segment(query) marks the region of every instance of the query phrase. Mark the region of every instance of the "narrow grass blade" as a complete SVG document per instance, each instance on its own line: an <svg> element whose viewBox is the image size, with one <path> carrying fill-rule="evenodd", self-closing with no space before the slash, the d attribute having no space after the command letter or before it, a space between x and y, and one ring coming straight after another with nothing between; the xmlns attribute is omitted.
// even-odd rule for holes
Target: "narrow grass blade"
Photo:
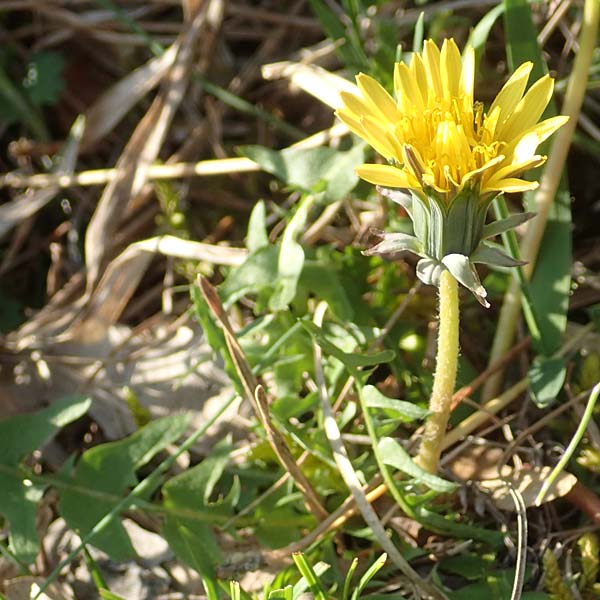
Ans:
<svg viewBox="0 0 600 600"><path fill-rule="evenodd" d="M315 600L328 600L326 592L323 588L318 575L302 553L299 552L292 555L293 560L304 579L314 597Z"/></svg>
<svg viewBox="0 0 600 600"><path fill-rule="evenodd" d="M342 600L349 600L349 595L352 578L356 569L358 565L358 558L355 557L352 562L347 572L344 582L343 590L342 595Z"/></svg>
<svg viewBox="0 0 600 600"><path fill-rule="evenodd" d="M387 559L387 554L384 553L376 559L376 560L367 570L360 579L359 584L352 596L352 600L358 600L362 592L368 584L384 565Z"/></svg>
<svg viewBox="0 0 600 600"><path fill-rule="evenodd" d="M309 4L327 35L341 44L338 48L338 53L345 65L349 68L357 70L361 69L369 71L368 60L360 44L360 40L354 31L348 31L347 29L338 17L323 0L309 0Z"/></svg>
<svg viewBox="0 0 600 600"><path fill-rule="evenodd" d="M558 476L564 469L580 442L584 434L588 424L593 414L594 409L600 393L600 382L593 388L588 400L584 414L578 427L574 435L559 462L548 478L544 483L535 501L536 506L541 505L546 494Z"/></svg>

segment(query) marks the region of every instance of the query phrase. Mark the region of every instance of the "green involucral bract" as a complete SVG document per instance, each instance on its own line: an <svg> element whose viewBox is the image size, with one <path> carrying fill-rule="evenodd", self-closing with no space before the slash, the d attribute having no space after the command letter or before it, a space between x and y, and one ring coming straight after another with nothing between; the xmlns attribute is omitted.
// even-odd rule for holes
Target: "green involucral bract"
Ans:
<svg viewBox="0 0 600 600"><path fill-rule="evenodd" d="M425 284L438 286L442 271L447 270L464 286L471 291L483 306L488 307L487 294L481 283L474 265L478 263L499 267L513 267L525 264L504 253L499 246L486 240L512 229L532 218L535 213L518 213L501 220L486 224L486 215L494 196L488 195L483 200L476 192L465 188L449 202L433 194L426 196L417 193L378 187L381 193L404 208L413 222L414 235L399 233L376 232L381 241L364 252L368 255L387 255L405 251L411 252L421 257L417 267L417 275Z"/></svg>

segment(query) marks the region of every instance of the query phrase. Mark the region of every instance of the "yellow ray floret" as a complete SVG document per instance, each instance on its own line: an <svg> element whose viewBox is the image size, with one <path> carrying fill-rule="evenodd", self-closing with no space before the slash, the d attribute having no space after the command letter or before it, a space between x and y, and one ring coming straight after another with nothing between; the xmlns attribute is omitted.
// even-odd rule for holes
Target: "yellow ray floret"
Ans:
<svg viewBox="0 0 600 600"><path fill-rule="evenodd" d="M364 164L356 170L359 176L370 182L390 187L408 188L422 194L435 193L448 202L458 193L467 187L482 196L503 191L514 192L534 189L537 184L518 178L524 171L542 164L546 157L536 154L538 146L566 122L567 117L558 116L538 122L552 96L554 83L550 76L543 76L525 92L532 68L532 63L525 63L516 70L500 91L486 113L481 103L473 100L475 54L472 48L467 49L462 57L453 39L445 39L440 49L431 39L425 42L422 54L414 53L410 65L396 63L394 73L394 99L375 79L359 73L355 93L342 92L343 107L335 113L352 131L364 139L379 153L389 161L390 165Z"/></svg>

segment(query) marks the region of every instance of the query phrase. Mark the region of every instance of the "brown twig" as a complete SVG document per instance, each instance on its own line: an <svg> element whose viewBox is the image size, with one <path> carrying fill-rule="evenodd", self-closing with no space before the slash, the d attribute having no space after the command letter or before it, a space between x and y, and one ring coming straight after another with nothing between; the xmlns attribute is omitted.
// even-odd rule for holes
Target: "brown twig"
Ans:
<svg viewBox="0 0 600 600"><path fill-rule="evenodd" d="M253 409L257 418L264 428L269 442L282 467L288 472L303 495L307 506L319 521L328 517L328 513L323 507L315 491L310 482L302 472L292 454L284 437L274 424L270 416L269 405L264 389L258 382L250 367L243 350L235 334L219 297L215 289L206 278L200 276L198 283L203 296L214 316L223 329L228 350L234 364L246 397Z"/></svg>
<svg viewBox="0 0 600 600"><path fill-rule="evenodd" d="M589 517L595 524L600 526L600 498L594 493L580 482L578 481L565 497L570 502L577 507Z"/></svg>
<svg viewBox="0 0 600 600"><path fill-rule="evenodd" d="M451 410L453 411L462 401L483 385L489 376L501 369L514 360L518 354L527 348L531 341L531 337L526 337L510 349L498 360L492 364L471 382L454 393L452 400Z"/></svg>

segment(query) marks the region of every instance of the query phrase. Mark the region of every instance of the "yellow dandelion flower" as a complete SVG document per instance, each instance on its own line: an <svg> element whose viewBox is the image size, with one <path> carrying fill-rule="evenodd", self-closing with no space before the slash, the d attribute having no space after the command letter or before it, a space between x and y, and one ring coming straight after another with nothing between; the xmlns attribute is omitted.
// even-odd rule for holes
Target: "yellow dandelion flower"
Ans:
<svg viewBox="0 0 600 600"><path fill-rule="evenodd" d="M525 91L533 65L529 61L520 66L503 87L487 111L482 103L474 101L474 51L469 47L462 58L455 41L446 38L440 50L432 40L426 41L422 53L414 53L410 64L396 63L394 74L394 98L373 78L359 73L354 92L341 92L342 107L335 113L352 130L388 160L388 164L364 164L355 169L360 177L381 187L382 193L404 206L413 222L414 234L378 232L381 240L364 254L388 254L409 250L422 258L417 265L417 275L425 283L439 286L442 273L447 271L474 294L481 304L489 306L475 266L480 263L509 268L523 263L506 254L489 239L528 220L533 213L518 213L486 225L488 208L495 197L504 192L519 192L534 189L539 184L520 178L524 172L543 163L547 157L537 153L538 146L566 122L567 117L559 116L538 122L551 98L554 84L550 76L544 76ZM386 188L403 188L397 192Z"/></svg>
<svg viewBox="0 0 600 600"><path fill-rule="evenodd" d="M377 81L365 74L358 74L356 92L341 92L343 106L335 113L348 127L388 160L390 164L365 164L357 168L358 175L369 182L387 187L409 189L424 198L434 196L448 204L465 189L482 198L502 192L519 192L533 189L539 184L520 178L524 171L541 165L547 157L536 153L538 146L566 122L567 117L559 116L538 122L551 98L554 84L553 79L546 75L525 91L533 65L529 61L520 66L503 87L486 112L482 103L474 101L474 51L469 47L462 58L454 39L445 39L440 49L431 39L425 42L423 52L413 54L410 64L396 63L394 74L394 99Z"/></svg>

